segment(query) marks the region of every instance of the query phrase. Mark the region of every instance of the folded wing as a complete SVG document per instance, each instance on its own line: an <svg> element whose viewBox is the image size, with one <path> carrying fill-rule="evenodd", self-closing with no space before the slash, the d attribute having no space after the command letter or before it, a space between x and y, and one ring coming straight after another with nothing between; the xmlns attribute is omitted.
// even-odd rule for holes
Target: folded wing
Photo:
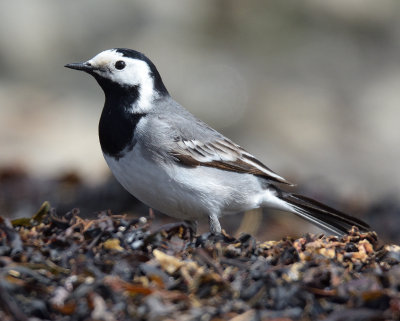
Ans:
<svg viewBox="0 0 400 321"><path fill-rule="evenodd" d="M274 172L255 158L255 157L243 149L238 145L227 139L222 138L220 139L215 139L214 141L204 142L194 139L192 140L178 139L171 154L175 157L175 159L183 165L192 167L199 166L206 166L234 172L252 174L276 182L290 185L294 185Z"/></svg>

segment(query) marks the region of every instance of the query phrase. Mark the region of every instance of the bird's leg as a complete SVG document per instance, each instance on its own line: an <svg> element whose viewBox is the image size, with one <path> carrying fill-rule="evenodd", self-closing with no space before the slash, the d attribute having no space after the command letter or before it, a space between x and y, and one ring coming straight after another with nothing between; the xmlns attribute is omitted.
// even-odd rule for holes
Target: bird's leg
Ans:
<svg viewBox="0 0 400 321"><path fill-rule="evenodd" d="M184 220L184 221L192 231L192 232L195 236L197 232L198 222L196 221Z"/></svg>
<svg viewBox="0 0 400 321"><path fill-rule="evenodd" d="M210 232L215 235L221 234L221 226L217 216L215 213L209 215L209 220Z"/></svg>

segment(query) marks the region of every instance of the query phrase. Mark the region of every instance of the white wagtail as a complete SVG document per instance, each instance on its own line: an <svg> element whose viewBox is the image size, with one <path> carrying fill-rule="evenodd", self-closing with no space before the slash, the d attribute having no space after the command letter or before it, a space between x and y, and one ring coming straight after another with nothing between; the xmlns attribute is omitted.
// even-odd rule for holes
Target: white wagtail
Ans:
<svg viewBox="0 0 400 321"><path fill-rule="evenodd" d="M192 222L202 218L208 218L211 232L215 234L222 232L218 217L262 207L273 208L293 213L334 234L343 235L354 225L364 231L370 229L366 223L304 196L286 192L277 187L277 184L293 185L267 167L251 154L203 122L196 118L173 99L168 92L154 64L143 54L134 50L118 48L104 51L84 63L67 64L66 67L87 72L95 78L105 94L105 102L99 125L99 135L101 147L106 161L112 172L125 189L145 204L170 216Z"/></svg>

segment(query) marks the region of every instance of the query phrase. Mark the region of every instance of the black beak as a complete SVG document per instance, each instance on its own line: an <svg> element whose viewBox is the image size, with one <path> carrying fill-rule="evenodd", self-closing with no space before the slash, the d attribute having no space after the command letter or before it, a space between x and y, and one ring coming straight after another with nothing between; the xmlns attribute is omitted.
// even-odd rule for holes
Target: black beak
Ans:
<svg viewBox="0 0 400 321"><path fill-rule="evenodd" d="M88 62L84 62L82 63L77 63L65 64L67 65L63 66L71 69L80 70L88 72L92 72L95 68Z"/></svg>

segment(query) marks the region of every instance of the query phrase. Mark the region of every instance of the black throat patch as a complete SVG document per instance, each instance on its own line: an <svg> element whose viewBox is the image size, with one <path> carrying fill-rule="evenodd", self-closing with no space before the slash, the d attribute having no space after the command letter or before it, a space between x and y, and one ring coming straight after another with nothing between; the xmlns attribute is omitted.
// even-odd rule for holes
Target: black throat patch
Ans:
<svg viewBox="0 0 400 321"><path fill-rule="evenodd" d="M131 106L136 103L139 97L139 86L124 87L103 78L96 78L105 93L106 98L104 107L101 116L99 124L99 137L102 150L104 153L118 160L123 157L125 152L132 150L135 144L134 134L137 125L140 120L148 114L142 113L134 113L127 111Z"/></svg>

